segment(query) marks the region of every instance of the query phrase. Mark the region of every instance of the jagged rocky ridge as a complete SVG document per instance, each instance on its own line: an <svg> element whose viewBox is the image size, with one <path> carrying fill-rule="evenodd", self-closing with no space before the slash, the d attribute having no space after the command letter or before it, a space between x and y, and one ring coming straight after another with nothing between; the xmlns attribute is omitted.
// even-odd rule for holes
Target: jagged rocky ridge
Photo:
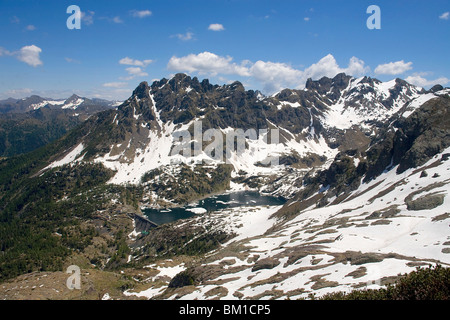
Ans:
<svg viewBox="0 0 450 320"><path fill-rule="evenodd" d="M90 118L81 129L77 144L67 149L66 154L52 160L65 165L73 160L99 162L116 172L110 183L121 184L140 184L145 174L158 178L156 171L170 175L179 170L178 161L194 164L210 159L203 153L187 159L170 153L177 144L172 134L187 129L192 135L191 145L197 144L194 134L194 123L201 121L203 132L211 128L220 130L225 134L228 130L279 129L279 143L275 145L265 144L261 136L256 140L247 139L245 153L213 162L216 166L225 162L233 167L230 178L230 187L237 187L236 183L253 182L240 187L257 187L262 191L290 198L297 192L305 174L312 175L315 170L328 168L335 158L346 152L365 156L367 151L373 164L367 171L368 177L378 174L390 163L391 157L383 152L383 159L374 160L376 147L371 146L377 141L385 139L396 126L408 127L400 120L412 112L427 100L448 94L448 89L438 88L428 92L399 79L384 83L376 79L365 77L356 79L341 73L333 78L323 78L317 81L308 80L304 90L286 89L267 98L259 92L251 90L246 91L240 82L222 86L210 84L208 80L199 81L184 74L177 74L173 78L156 81L151 85L144 81L136 88L131 97L115 110L107 111ZM260 164L272 156L278 157L280 166L268 167ZM154 188L149 188L146 200L152 205L159 196ZM171 202L178 199L158 199Z"/></svg>

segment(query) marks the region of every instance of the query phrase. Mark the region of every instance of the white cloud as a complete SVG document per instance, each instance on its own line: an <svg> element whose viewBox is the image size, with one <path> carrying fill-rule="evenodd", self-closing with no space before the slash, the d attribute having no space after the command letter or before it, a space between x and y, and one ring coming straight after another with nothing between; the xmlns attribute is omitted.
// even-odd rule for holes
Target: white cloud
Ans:
<svg viewBox="0 0 450 320"><path fill-rule="evenodd" d="M183 41L187 41L195 39L193 38L194 34L192 32L188 32L185 34L177 34L170 37L175 37Z"/></svg>
<svg viewBox="0 0 450 320"><path fill-rule="evenodd" d="M224 26L221 24L216 23L214 24L210 24L208 28L208 30L217 31L221 31L225 30Z"/></svg>
<svg viewBox="0 0 450 320"><path fill-rule="evenodd" d="M370 70L370 67L366 66L364 61L353 56L350 60L349 63L348 67L344 70L345 73L354 76L359 76L367 74Z"/></svg>
<svg viewBox="0 0 450 320"><path fill-rule="evenodd" d="M212 76L221 75L234 75L244 77L250 77L263 85L266 92L270 93L286 87L290 87L299 88L303 86L308 78L318 79L324 76L333 77L337 74L343 72L353 76L357 76L366 73L369 69L362 60L355 57L351 58L347 68L340 68L334 57L330 54L324 57L314 64L303 70L297 69L285 63L266 61L258 61L254 63L245 60L240 63L233 62L233 58L228 56L219 56L210 52L204 52L199 54L192 54L182 57L172 57L167 66L169 70L184 72L204 74L208 74Z"/></svg>
<svg viewBox="0 0 450 320"><path fill-rule="evenodd" d="M304 21L308 22L310 19L309 17L304 17Z"/></svg>
<svg viewBox="0 0 450 320"><path fill-rule="evenodd" d="M428 80L421 75L423 74L418 74L416 73L404 79L408 82L417 86L424 87L432 86L436 84L439 84L444 85L450 82L450 79L446 78L447 77L442 77L432 80Z"/></svg>
<svg viewBox="0 0 450 320"><path fill-rule="evenodd" d="M91 11L87 11L89 12L81 12L81 18L82 22L86 25L92 25L94 22L94 18L95 12Z"/></svg>
<svg viewBox="0 0 450 320"><path fill-rule="evenodd" d="M281 89L283 87L287 87L292 85L297 86L303 77L303 72L299 70L293 68L285 63L258 61L252 65L249 70L250 75L263 84L265 92L271 93Z"/></svg>
<svg viewBox="0 0 450 320"><path fill-rule="evenodd" d="M102 85L103 87L112 88L122 88L127 86L129 84L125 82L111 82L109 83L105 83Z"/></svg>
<svg viewBox="0 0 450 320"><path fill-rule="evenodd" d="M29 45L31 46L26 46L22 47L19 51L16 51L12 52L1 47L0 48L0 56L12 56L16 57L19 61L26 63L31 66L36 67L43 64L43 63L40 58L40 54L42 51L42 49L34 45Z"/></svg>
<svg viewBox="0 0 450 320"><path fill-rule="evenodd" d="M201 74L210 74L214 76L220 73L223 74L234 74L242 76L249 76L248 68L245 67L244 64L238 65L232 62L232 58L228 56L226 57L222 57L210 52L205 52L198 54L191 54L187 56L179 58L174 55L169 61L168 66L168 70L194 72L198 72Z"/></svg>
<svg viewBox="0 0 450 320"><path fill-rule="evenodd" d="M28 31L32 31L36 30L36 27L33 25L28 25L25 29Z"/></svg>
<svg viewBox="0 0 450 320"><path fill-rule="evenodd" d="M270 93L288 87L300 88L304 86L308 78L319 79L325 76L328 77L333 77L340 73L345 73L349 75L356 76L369 72L369 69L362 60L355 57L352 57L347 68L340 68L334 57L330 53L317 62L308 67L303 70L296 69L283 63L266 62L258 61L249 69L253 77L264 85L264 90Z"/></svg>
<svg viewBox="0 0 450 320"><path fill-rule="evenodd" d="M408 62L406 63L402 60L394 62L392 62L378 65L374 70L376 74L380 74L395 75L401 74L407 71L412 69L412 62Z"/></svg>
<svg viewBox="0 0 450 320"><path fill-rule="evenodd" d="M345 73L354 76L358 76L366 73L369 71L369 67L365 66L364 62L356 57L352 57L349 61L348 68L341 68L338 64L333 55L329 54L328 55L319 60L317 63L313 64L304 70L303 78L306 80L307 78L318 79L324 77L333 77L340 73Z"/></svg>
<svg viewBox="0 0 450 320"><path fill-rule="evenodd" d="M145 60L142 60L132 59L128 57L125 57L119 61L120 64L125 65L129 65L133 66L144 67L144 68L153 62L154 61L149 59Z"/></svg>
<svg viewBox="0 0 450 320"><path fill-rule="evenodd" d="M119 60L119 64L124 65L132 66L125 69L127 71L128 75L127 77L122 77L119 79L124 80L131 80L137 77L143 77L148 76L148 73L143 70L150 64L154 62L154 61L150 59L142 60L133 59L128 57L126 57Z"/></svg>
<svg viewBox="0 0 450 320"><path fill-rule="evenodd" d="M38 47L34 45L30 45L32 46L25 46L20 49L16 54L17 55L17 59L21 61L26 63L31 66L36 67L43 64L41 60L40 59L40 53L42 52L41 48Z"/></svg>
<svg viewBox="0 0 450 320"><path fill-rule="evenodd" d="M439 17L440 19L445 20L449 20L450 16L450 12L446 11L448 12L445 12L441 15Z"/></svg>
<svg viewBox="0 0 450 320"><path fill-rule="evenodd" d="M316 79L320 78L324 76L331 77L343 71L339 66L333 55L329 54L322 58L316 63L313 64L304 70L304 77Z"/></svg>
<svg viewBox="0 0 450 320"><path fill-rule="evenodd" d="M126 70L130 76L135 77L141 77L148 76L148 73L144 72L141 67L128 67L130 68L126 68Z"/></svg>
<svg viewBox="0 0 450 320"><path fill-rule="evenodd" d="M132 10L131 13L132 16L138 18L144 18L152 15L152 12L149 10L142 10L140 11L136 10Z"/></svg>

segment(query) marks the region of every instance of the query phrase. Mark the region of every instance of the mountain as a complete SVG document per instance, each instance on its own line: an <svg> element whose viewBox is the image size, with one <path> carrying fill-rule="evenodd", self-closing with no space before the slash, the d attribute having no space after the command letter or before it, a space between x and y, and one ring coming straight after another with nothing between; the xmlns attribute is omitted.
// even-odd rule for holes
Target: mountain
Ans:
<svg viewBox="0 0 450 320"><path fill-rule="evenodd" d="M35 95L21 99L15 99L11 98L0 101L0 114L11 113L24 113L46 107L53 109L61 109L82 110L87 113L90 111L97 112L116 107L120 103L117 101L110 101L102 99L91 99L80 97L74 93L72 96L67 99L59 99L45 98Z"/></svg>
<svg viewBox="0 0 450 320"><path fill-rule="evenodd" d="M12 156L29 152L43 146L52 141L61 137L71 129L95 113L116 107L119 103L100 99L92 99L82 98L76 95L72 95L71 97L65 100L50 99L34 96L20 100L16 99L9 99L0 101L0 156Z"/></svg>
<svg viewBox="0 0 450 320"><path fill-rule="evenodd" d="M12 113L0 115L0 156L4 156L9 157L30 152L49 143L61 137L83 121L80 117L71 116L72 114L63 110L53 110L47 107L43 107L26 113Z"/></svg>
<svg viewBox="0 0 450 320"><path fill-rule="evenodd" d="M89 119L83 131L88 133L78 140L76 145L55 160L64 163L74 159L99 163L116 172L110 183L117 184L140 184L144 175L156 169L163 170L168 174L177 167L170 164L180 161L188 163L210 160L204 152L184 158L170 152L178 145L173 136L187 129L193 138L189 142L193 147L197 143L193 135L195 121L201 122L203 132L211 128L219 130L225 135L227 130L244 129L253 129L257 132L270 128L279 130L279 143L273 153L267 152L269 145L261 140L246 139L247 148L241 155L231 150L228 159L222 157L221 161L212 161L212 166L225 162L233 166L233 177L240 180L263 180L262 176L273 176L275 172L286 179L286 167L290 168L290 176L294 179L300 179L314 167L327 167L339 153L349 150L364 151L375 141L391 122L400 117L409 114L430 98L448 94L448 89L430 93L398 79L385 83L367 77L356 79L341 73L332 79L326 78L316 81L308 80L304 90L284 90L270 97L264 97L258 92L245 90L240 82L222 86L212 85L206 80L200 81L183 74L178 74L169 80L155 81L150 87L145 81L137 87L132 96L118 108ZM271 193L288 197L294 193L296 189L282 190L282 186L271 185ZM268 168L260 164L271 157L278 157L281 165L274 168ZM79 154L73 155L73 150L79 150ZM164 199L171 202L177 199Z"/></svg>
<svg viewBox="0 0 450 320"><path fill-rule="evenodd" d="M285 89L271 96L247 89L239 82L220 86L181 73L171 78L139 85L128 99L116 108L94 113L61 138L25 155L0 160L0 236L1 242L0 281L21 276L11 281L11 288L24 281L23 274L36 270L55 282L66 265L79 264L90 271L83 281L88 284L79 294L86 296L105 294L105 288L94 284L114 276L107 293L115 298L196 299L226 298L230 299L299 298L366 287L377 288L398 278L399 274L430 264L449 265L448 209L450 140L449 89L438 85L427 91L398 78L385 83L369 77L355 78L342 74L316 81L309 79L302 90ZM142 216L141 208L169 208L192 203L213 194L251 189L284 199L285 205L242 206L201 213L193 217L155 227ZM82 107L82 98L74 96L65 102L66 110ZM234 138L227 143L227 134L233 136L240 129L248 135L243 141ZM2 297L13 298L8 292Z"/></svg>

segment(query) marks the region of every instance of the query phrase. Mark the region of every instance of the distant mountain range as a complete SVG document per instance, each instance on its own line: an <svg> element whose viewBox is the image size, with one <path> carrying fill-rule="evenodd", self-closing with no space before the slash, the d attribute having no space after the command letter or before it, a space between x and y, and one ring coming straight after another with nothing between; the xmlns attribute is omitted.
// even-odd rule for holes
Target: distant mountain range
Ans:
<svg viewBox="0 0 450 320"><path fill-rule="evenodd" d="M11 156L28 152L33 150L59 138L71 129L95 113L117 107L122 102L97 99L89 99L73 95L67 99L49 99L34 95L23 99L15 99L11 98L0 101L0 156Z"/></svg>
<svg viewBox="0 0 450 320"><path fill-rule="evenodd" d="M57 99L45 98L35 95L21 99L10 98L5 100L0 100L0 113L24 113L46 107L54 109L65 109L78 110L78 112L96 112L116 107L122 102L118 101L109 101L102 99L95 98L91 99L85 98L74 94L67 99Z"/></svg>

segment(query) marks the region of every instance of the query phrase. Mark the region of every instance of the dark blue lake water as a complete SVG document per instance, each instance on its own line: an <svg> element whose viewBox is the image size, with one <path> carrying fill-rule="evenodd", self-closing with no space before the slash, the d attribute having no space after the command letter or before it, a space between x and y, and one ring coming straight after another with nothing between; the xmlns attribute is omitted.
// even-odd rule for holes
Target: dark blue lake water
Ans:
<svg viewBox="0 0 450 320"><path fill-rule="evenodd" d="M222 209L246 206L257 206L268 205L272 206L285 204L285 200L277 197L262 195L258 192L254 191L243 191L241 192L235 192L212 196L191 204L184 207L180 207L167 209L144 209L143 212L150 220L160 225L166 223L181 219L192 217L196 214L195 211L206 212L211 212Z"/></svg>

